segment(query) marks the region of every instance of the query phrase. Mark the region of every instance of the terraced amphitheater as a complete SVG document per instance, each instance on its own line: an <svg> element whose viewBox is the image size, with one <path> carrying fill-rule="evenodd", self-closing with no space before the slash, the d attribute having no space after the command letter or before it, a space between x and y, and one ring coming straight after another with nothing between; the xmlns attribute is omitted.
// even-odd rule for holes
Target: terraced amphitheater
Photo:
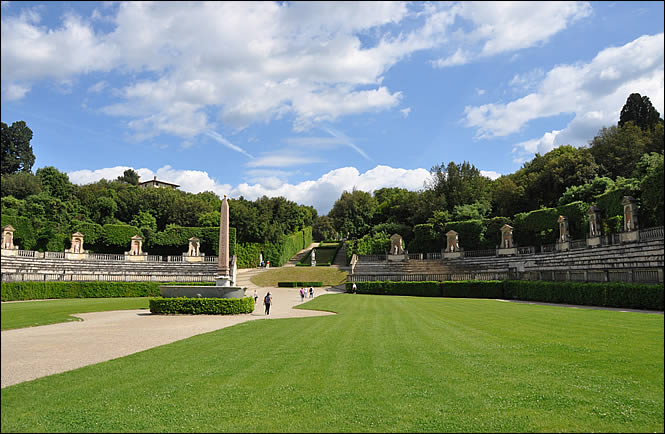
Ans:
<svg viewBox="0 0 665 434"><path fill-rule="evenodd" d="M349 281L357 282L386 280L397 281L404 280L417 281L474 280L493 280L516 279L530 280L585 281L593 282L614 281L649 283L663 283L664 247L662 228L659 235L638 242L603 246L591 248L586 247L565 251L553 251L536 253L534 248L517 249L523 253L513 256L497 256L496 250L480 252L485 256L476 255L476 252L465 252L461 258L446 259L442 253L406 254L401 261L390 260L389 255L378 255L356 256L352 257Z"/></svg>

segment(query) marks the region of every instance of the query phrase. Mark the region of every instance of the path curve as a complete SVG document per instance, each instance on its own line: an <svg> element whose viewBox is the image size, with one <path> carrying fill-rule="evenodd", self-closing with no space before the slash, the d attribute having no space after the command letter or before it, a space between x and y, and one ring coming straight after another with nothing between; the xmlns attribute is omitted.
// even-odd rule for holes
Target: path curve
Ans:
<svg viewBox="0 0 665 434"><path fill-rule="evenodd" d="M296 309L292 308L302 303L297 288L264 288L242 284L248 287L246 294L250 297L256 288L259 298L253 313L229 316L197 315L153 315L146 309L75 314L84 320L11 330L1 331L1 388L7 386L117 358L176 341L248 321L260 319L289 318L334 315L330 312ZM265 315L261 300L268 291L272 292L274 304L269 316ZM316 288L314 295L339 292L332 288Z"/></svg>

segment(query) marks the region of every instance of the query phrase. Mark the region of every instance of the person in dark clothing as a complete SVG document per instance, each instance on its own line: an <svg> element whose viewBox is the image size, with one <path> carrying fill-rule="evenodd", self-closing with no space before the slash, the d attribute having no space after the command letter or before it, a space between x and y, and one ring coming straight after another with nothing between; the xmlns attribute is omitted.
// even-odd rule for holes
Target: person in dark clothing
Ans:
<svg viewBox="0 0 665 434"><path fill-rule="evenodd" d="M266 315L269 315L270 309L272 302L272 296L270 292L268 292L264 298L265 312Z"/></svg>

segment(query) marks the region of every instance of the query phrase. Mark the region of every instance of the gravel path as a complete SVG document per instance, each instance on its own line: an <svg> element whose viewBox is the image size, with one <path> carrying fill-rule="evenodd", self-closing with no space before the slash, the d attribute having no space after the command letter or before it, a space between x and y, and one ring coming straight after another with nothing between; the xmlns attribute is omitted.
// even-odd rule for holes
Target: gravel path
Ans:
<svg viewBox="0 0 665 434"><path fill-rule="evenodd" d="M248 321L260 319L307 317L334 314L329 312L292 309L301 302L298 288L261 288L242 282L242 286L248 286L246 293L250 297L256 288L259 296L254 313L229 316L193 315L152 315L147 309L87 313L74 315L84 320L79 321L5 331L1 331L1 388L7 386L117 358L176 341ZM269 316L265 316L262 298L269 290L272 294L274 303ZM338 291L331 289L315 288L315 296Z"/></svg>

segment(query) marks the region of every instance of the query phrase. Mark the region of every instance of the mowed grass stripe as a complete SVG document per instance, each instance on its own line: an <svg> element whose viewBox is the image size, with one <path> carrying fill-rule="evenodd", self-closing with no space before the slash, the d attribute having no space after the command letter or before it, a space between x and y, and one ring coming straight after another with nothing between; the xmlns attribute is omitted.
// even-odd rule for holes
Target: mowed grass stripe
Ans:
<svg viewBox="0 0 665 434"><path fill-rule="evenodd" d="M301 307L337 311L336 316L253 321L85 368L2 389L2 431L92 431L361 432L578 431L633 432L663 431L663 316L507 303L496 301L340 294L319 296Z"/></svg>
<svg viewBox="0 0 665 434"><path fill-rule="evenodd" d="M73 321L80 321L80 319L70 315L77 313L97 312L118 310L149 309L149 297L131 297L123 298L117 297L115 298L90 298L64 299L22 302L2 302L1 307L1 329L6 330Z"/></svg>

